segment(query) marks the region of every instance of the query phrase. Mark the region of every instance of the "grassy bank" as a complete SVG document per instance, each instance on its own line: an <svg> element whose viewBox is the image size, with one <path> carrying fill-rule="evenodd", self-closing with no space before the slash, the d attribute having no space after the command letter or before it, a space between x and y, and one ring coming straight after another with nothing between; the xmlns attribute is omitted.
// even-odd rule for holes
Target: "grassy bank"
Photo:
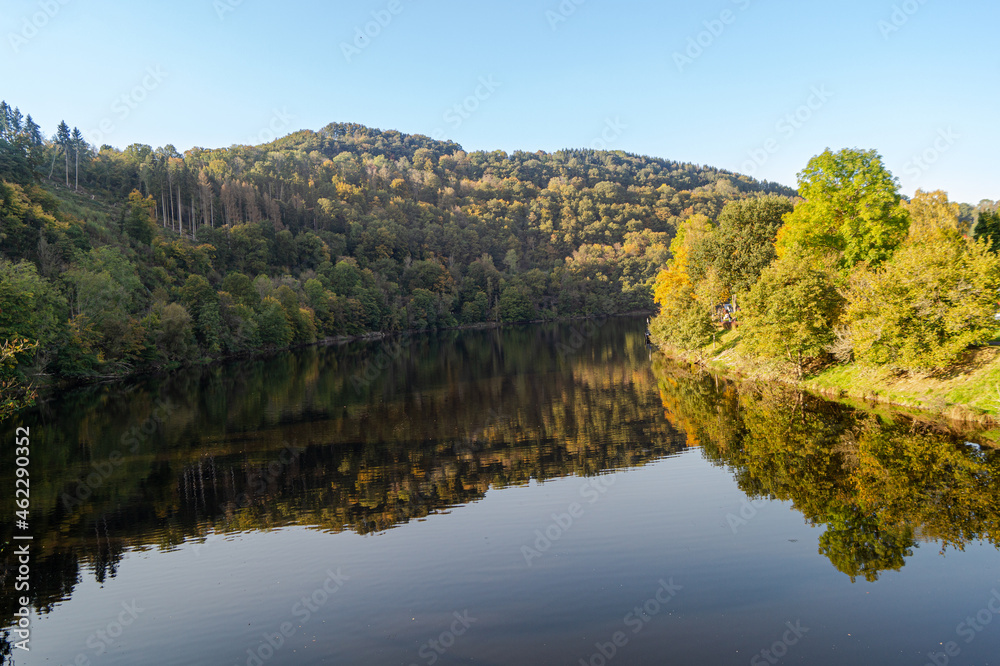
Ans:
<svg viewBox="0 0 1000 666"><path fill-rule="evenodd" d="M895 372L887 369L868 367L853 363L813 369L800 380L797 371L790 364L753 358L745 351L740 331L721 331L715 341L694 352L680 352L665 346L660 347L665 354L688 362L697 363L711 370L758 381L777 381L847 403L885 404L994 430L1000 436L1000 347L988 347L970 350L961 363L944 372L922 375Z"/></svg>

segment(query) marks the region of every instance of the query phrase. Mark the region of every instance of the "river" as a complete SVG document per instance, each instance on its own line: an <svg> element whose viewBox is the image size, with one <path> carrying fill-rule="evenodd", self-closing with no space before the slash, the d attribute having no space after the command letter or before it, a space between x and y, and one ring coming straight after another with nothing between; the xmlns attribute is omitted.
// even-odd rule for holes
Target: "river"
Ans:
<svg viewBox="0 0 1000 666"><path fill-rule="evenodd" d="M740 385L674 364L645 347L643 319L622 318L422 335L302 350L52 396L3 426L4 568L0 585L0 627L7 627L0 663L161 665L462 664L996 664L1000 653L1000 456L985 440L921 418L836 404L776 387ZM17 427L30 432L30 526L25 532L14 525L14 442ZM20 601L15 548L30 542L29 652L14 647Z"/></svg>

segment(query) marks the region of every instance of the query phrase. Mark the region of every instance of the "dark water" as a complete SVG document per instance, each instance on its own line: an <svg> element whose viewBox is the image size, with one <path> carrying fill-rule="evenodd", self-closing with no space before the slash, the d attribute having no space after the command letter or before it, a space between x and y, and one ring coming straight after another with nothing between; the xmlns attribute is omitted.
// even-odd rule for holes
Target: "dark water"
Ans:
<svg viewBox="0 0 1000 666"><path fill-rule="evenodd" d="M31 428L31 652L13 649L1 661L19 664L593 664L984 664L1000 662L1000 455L934 425L856 411L771 387L737 386L652 357L643 344L643 319L439 335L301 351L266 360L231 364L125 386L101 387L62 396L3 426L3 561L0 627L12 626L18 604L12 494L14 427Z"/></svg>

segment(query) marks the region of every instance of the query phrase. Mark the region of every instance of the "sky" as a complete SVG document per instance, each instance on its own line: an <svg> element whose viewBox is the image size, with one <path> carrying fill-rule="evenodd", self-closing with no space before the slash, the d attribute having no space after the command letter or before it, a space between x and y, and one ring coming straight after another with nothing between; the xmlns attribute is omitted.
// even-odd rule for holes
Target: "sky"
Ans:
<svg viewBox="0 0 1000 666"><path fill-rule="evenodd" d="M1000 198L994 160L1000 153L999 88L1000 54L995 35L1000 6L982 1L904 0L778 1L507 0L490 2L447 0L358 0L354 1L174 0L170 2L113 2L109 0L3 0L0 10L0 98L28 113L52 136L60 119L79 128L93 145L172 144L179 150L262 143L303 128L317 130L331 122L349 122L454 140L467 150L546 151L591 146L723 168L792 186L809 159L827 148L877 149L908 197L918 188L947 190L952 200L969 203Z"/></svg>

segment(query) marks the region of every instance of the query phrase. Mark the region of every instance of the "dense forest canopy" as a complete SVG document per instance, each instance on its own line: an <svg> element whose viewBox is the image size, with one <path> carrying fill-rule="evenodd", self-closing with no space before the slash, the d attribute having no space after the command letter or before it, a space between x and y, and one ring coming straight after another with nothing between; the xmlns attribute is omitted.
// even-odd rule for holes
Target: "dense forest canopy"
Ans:
<svg viewBox="0 0 1000 666"><path fill-rule="evenodd" d="M999 338L1000 259L996 251L1000 245L999 202L984 199L976 207L950 202L946 192L918 190L911 200L902 196L898 183L875 150L844 149L835 153L829 149L811 159L798 176L800 199L793 203L773 195L728 203L715 221L704 215L693 215L682 221L672 242L670 262L656 278L654 292L661 309L651 328L656 339L665 346L686 351L702 350L716 335L718 321L739 327L738 350L768 362L779 361L796 370L798 376L839 363L855 362L903 373L941 372L960 364L970 348L984 345Z"/></svg>
<svg viewBox="0 0 1000 666"><path fill-rule="evenodd" d="M30 118L3 102L0 117L0 338L27 342L17 357L20 375L116 376L145 368L266 348L279 348L345 334L438 328L483 322L532 320L652 309L652 282L668 257L668 246L680 222L694 215L716 217L728 201L761 195L794 196L791 189L718 169L613 151L465 152L456 143L343 123L297 132L266 145L178 151L172 146L131 145L123 149L89 146L79 131L62 122L50 141Z"/></svg>

